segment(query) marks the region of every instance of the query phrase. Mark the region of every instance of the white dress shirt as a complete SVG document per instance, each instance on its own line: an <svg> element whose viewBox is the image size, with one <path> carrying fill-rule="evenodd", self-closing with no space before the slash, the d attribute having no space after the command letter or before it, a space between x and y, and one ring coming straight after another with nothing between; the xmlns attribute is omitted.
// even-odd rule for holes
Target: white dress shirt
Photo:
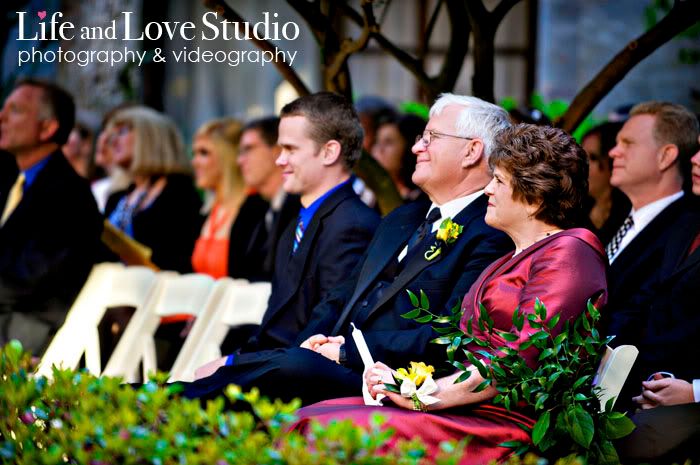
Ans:
<svg viewBox="0 0 700 465"><path fill-rule="evenodd" d="M667 207L676 200L683 196L683 190L676 193L662 198L644 206L638 210L632 209L631 214L634 222L621 241L617 251L613 257L610 260L611 265L621 253L650 222Z"/></svg>

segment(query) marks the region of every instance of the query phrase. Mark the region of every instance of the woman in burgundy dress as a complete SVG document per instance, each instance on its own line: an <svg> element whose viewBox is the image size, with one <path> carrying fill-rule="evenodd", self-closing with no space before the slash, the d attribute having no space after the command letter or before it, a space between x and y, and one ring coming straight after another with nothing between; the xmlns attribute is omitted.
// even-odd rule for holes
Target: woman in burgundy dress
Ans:
<svg viewBox="0 0 700 465"><path fill-rule="evenodd" d="M527 313L534 313L535 298L539 298L548 309L548 317L562 314L554 333L561 330L564 322L577 316L585 310L588 298L601 307L607 299L604 250L595 235L586 229L575 228L583 218L583 201L587 193L587 155L570 136L558 129L521 124L502 132L497 138L498 148L489 161L494 177L484 191L490 197L485 222L507 233L515 243L515 253L501 258L488 267L470 289L462 304L462 326L469 317L478 320L480 302L494 321L496 330L518 332L512 324L512 314L516 307ZM382 382L390 373L390 368L379 362L364 374L371 396L385 395L395 407L365 406L362 398L336 399L315 404L300 410L298 428L304 431L312 418L323 422L348 418L365 427L374 413L381 413L387 420L387 425L396 430L391 445L398 439L420 437L428 447L429 457L437 453L440 441L471 437L461 464L483 464L492 460L503 461L513 450L497 445L510 440L529 442L531 437L516 424L534 425L534 421L523 414L493 405L490 400L498 393L493 386L477 393L472 390L484 380L475 370L465 382L453 384L459 373L436 380L439 390L433 395L440 401L424 408L430 412L412 411L415 407L412 400L385 390ZM494 333L494 346L508 345L515 348L536 330L530 327L526 319L517 341L507 343ZM537 363L538 351L532 347L521 354L533 368ZM474 334L485 339L488 335L475 327Z"/></svg>

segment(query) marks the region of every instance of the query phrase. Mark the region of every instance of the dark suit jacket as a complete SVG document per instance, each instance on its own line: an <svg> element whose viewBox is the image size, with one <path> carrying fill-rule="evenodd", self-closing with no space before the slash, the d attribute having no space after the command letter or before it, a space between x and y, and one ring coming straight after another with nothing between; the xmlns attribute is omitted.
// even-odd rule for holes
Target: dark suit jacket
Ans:
<svg viewBox="0 0 700 465"><path fill-rule="evenodd" d="M102 227L102 221L87 181L78 176L60 152L54 152L23 196L22 200L0 231L0 345L12 338L20 339L25 347L38 352L43 349L49 335L60 326L70 305L82 286L95 260ZM9 189L14 181L14 177L0 186L0 212L4 208Z"/></svg>
<svg viewBox="0 0 700 465"><path fill-rule="evenodd" d="M272 283L272 293L259 331L242 350L247 352L264 349L290 346L307 324L312 310L330 291L345 281L364 253L379 222L379 216L362 202L354 192L351 185L347 184L329 196L319 207L305 231L297 252L292 254L296 221L290 222L278 243L274 276Z"/></svg>
<svg viewBox="0 0 700 465"><path fill-rule="evenodd" d="M698 287L700 283L700 248L687 257L690 245L700 230L700 212L687 211L679 216L676 226L670 233L663 259L658 268L657 279L646 286L624 307L613 309L628 323L618 333L611 345L631 344L637 346L640 352L616 404L616 410L633 410L635 406L630 399L641 392L641 382L657 371L671 372L678 378L690 380L700 377L696 362L700 357L700 313L698 309Z"/></svg>
<svg viewBox="0 0 700 465"><path fill-rule="evenodd" d="M622 340L626 332L631 331L637 332L641 321L635 311L629 311L634 309L633 302L638 298L641 289L652 285L659 277L659 273L666 248L671 234L676 228L683 227L679 221L687 207L685 196L668 206L649 223L619 255L609 268L608 275L608 289L609 297L607 311L603 313L602 330L604 334L616 334Z"/></svg>
<svg viewBox="0 0 700 465"><path fill-rule="evenodd" d="M374 359L383 361L391 366L402 366L419 357L421 361L440 363L445 360L444 349L430 343L430 354L428 341L437 336L429 325L417 323L400 316L413 309L406 288L417 294L422 290L428 295L431 310L436 313L448 312L453 306L459 303L480 274L490 263L512 249L512 243L506 235L486 225L484 219L487 203L487 196L480 196L454 217L453 221L464 226L463 232L454 243L446 246L442 253L429 262L421 251L405 258L402 270L383 292L380 299L372 306L364 306L367 292L375 286L375 281L386 266L396 258L420 223L424 220L429 205L425 203L412 203L395 210L382 221L353 279L326 301L315 308L310 326L299 338L297 343L316 333L345 335L346 365L361 372L362 362L350 333L350 321L362 330ZM432 242L433 233L426 242Z"/></svg>
<svg viewBox="0 0 700 465"><path fill-rule="evenodd" d="M272 235L268 234L265 224L265 216L270 204L258 194L254 194L247 197L241 207L231 228L229 247L229 276L240 279L246 279L252 282L259 281L271 281L273 274L273 266L275 262L276 248L283 233L289 224L296 219L300 206L299 197L295 195L287 195L279 213L275 215L271 229Z"/></svg>
<svg viewBox="0 0 700 465"><path fill-rule="evenodd" d="M160 269L177 271L181 273L192 272L191 258L195 241L199 236L204 217L200 213L201 201L190 176L173 174L167 176L167 182L163 190L148 207L136 213L133 218L133 227L134 239L151 248L152 252L152 260ZM114 193L109 197L105 210L105 216L108 217L116 207L118 202L131 190Z"/></svg>

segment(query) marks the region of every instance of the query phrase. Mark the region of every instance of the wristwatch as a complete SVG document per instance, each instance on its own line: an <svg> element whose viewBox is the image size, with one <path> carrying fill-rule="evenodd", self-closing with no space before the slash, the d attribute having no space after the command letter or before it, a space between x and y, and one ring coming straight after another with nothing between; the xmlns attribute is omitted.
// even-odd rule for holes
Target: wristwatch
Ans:
<svg viewBox="0 0 700 465"><path fill-rule="evenodd" d="M341 344L339 347L339 354L338 363L342 365L344 365L347 361L346 351L345 348L345 344Z"/></svg>

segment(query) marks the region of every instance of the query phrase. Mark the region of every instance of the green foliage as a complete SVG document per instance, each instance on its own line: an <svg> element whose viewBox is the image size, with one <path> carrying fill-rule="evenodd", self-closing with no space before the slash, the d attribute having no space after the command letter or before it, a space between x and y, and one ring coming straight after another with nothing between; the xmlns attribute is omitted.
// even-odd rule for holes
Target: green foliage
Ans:
<svg viewBox="0 0 700 465"><path fill-rule="evenodd" d="M644 17L646 29L648 30L655 26L661 18L665 16L671 11L674 3L670 0L652 0L645 8L644 13ZM693 48L681 48L678 53L679 62L683 64L691 65L700 63L700 48L695 47ZM677 35L674 39L696 39L700 38L700 21L696 23Z"/></svg>
<svg viewBox="0 0 700 465"><path fill-rule="evenodd" d="M600 312L589 302L586 310L574 322L568 321L560 325L560 313L550 314L543 303L536 299L533 313L527 314L516 308L512 317L512 332L501 331L494 328L494 322L482 305L479 320L468 319L464 332L460 326L461 313L458 305L453 308L448 318L431 313L428 304L409 291L410 300L417 307L406 315L418 320L433 323L436 331L442 335L432 342L445 345L449 362L463 374L455 382L465 381L471 373L462 361L467 360L486 379L474 391L480 391L493 384L499 392L492 401L510 410L516 407L530 413L536 421L532 431L522 424L531 434L533 444L507 443L520 454L532 449L549 457L573 454L583 457L590 463L603 464L616 464L620 461L611 441L628 435L634 428L633 422L624 415L611 410L611 401L602 412L598 396L600 388L593 386L593 380L606 346L612 337L602 337L595 327L600 318ZM528 366L522 354L525 350L538 350L538 365L534 368ZM531 332L528 339L518 345L518 334L527 324ZM486 336L480 337L475 330L476 326ZM500 345L497 340L506 341Z"/></svg>
<svg viewBox="0 0 700 465"><path fill-rule="evenodd" d="M348 420L333 422L325 426L312 422L305 435L289 430L300 402L283 403L266 399L255 389L246 394L234 385L227 389L226 396L230 402L243 405L245 411L227 411L223 396L202 406L199 402L179 398L177 386L161 386L168 376L160 374L138 389L122 384L119 378L97 378L88 374L69 370L55 370L52 383L41 377L33 377L30 357L15 340L0 351L0 409L3 413L0 423L0 463L45 464L186 464L270 464L364 464L381 465L398 464L413 465L433 463L427 456L426 448L419 440L399 441L392 449L386 446L393 433L379 416L373 418L369 429L358 428ZM457 465L463 453L465 441L459 442L445 442L434 462L443 465Z"/></svg>
<svg viewBox="0 0 700 465"><path fill-rule="evenodd" d="M565 114L569 107L569 103L560 99L555 99L547 102L541 94L537 93L533 93L530 100L530 106L542 112L550 120L554 122ZM584 120L576 129L572 135L580 144L584 135L596 126L604 121L596 118L594 118L592 114L587 116ZM511 97L505 97L498 104L509 112L518 107L517 101Z"/></svg>

